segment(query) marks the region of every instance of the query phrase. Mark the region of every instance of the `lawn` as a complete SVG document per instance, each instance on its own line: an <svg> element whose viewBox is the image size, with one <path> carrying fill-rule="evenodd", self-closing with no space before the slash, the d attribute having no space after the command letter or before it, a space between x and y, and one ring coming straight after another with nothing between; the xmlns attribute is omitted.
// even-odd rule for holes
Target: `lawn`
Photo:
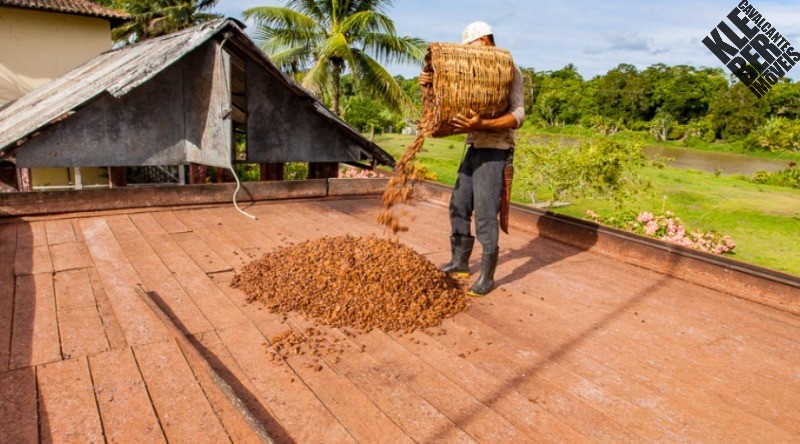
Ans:
<svg viewBox="0 0 800 444"><path fill-rule="evenodd" d="M800 190L755 184L724 175L719 176L690 170L646 168L641 173L653 183L652 196L637 201L633 210L659 212L663 206L681 218L690 230L714 230L731 236L738 245L737 252L732 258L800 276L800 247L798 240L800 229ZM457 168L464 151L463 135L444 139L426 139L425 150L418 158L436 174L439 182L451 185L455 182ZM576 217L583 217L589 208L603 215L613 210L607 201L582 199L555 211ZM377 136L375 142L396 158L403 153L414 136L392 135ZM521 196L515 193L514 201L526 203Z"/></svg>

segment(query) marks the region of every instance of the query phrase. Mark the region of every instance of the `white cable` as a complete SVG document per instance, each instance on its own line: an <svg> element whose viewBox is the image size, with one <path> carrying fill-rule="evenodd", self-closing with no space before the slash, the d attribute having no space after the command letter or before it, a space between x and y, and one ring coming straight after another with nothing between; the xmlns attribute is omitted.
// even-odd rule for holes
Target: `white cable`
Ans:
<svg viewBox="0 0 800 444"><path fill-rule="evenodd" d="M230 169L237 185L232 197L233 205L237 211L253 220L258 220L258 217L246 212L239 207L237 201L237 194L241 187L241 183L233 166L231 153L228 153L227 157L229 169ZM224 45L230 36L230 33L226 33L219 50L220 58L220 66L222 67L225 78L225 85L228 85L227 73L224 66L224 56L222 50Z"/></svg>

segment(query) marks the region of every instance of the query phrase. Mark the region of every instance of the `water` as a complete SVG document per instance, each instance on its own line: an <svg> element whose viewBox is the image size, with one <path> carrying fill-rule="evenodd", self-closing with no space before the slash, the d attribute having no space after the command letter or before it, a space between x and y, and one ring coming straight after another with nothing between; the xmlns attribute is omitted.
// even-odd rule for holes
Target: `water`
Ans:
<svg viewBox="0 0 800 444"><path fill-rule="evenodd" d="M656 156L674 159L665 163L668 166L683 169L692 169L712 173L719 171L723 174L735 174L752 175L755 171L764 170L771 172L781 170L787 167L789 161L778 159L765 159L755 158L739 154L701 151L652 146L646 146L642 148L650 159Z"/></svg>

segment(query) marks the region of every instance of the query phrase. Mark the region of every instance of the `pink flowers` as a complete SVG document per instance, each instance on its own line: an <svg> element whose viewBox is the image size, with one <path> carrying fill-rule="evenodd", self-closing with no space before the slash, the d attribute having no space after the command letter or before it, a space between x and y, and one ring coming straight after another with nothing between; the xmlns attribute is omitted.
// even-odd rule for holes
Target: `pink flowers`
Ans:
<svg viewBox="0 0 800 444"><path fill-rule="evenodd" d="M375 178L384 177L379 172L363 169L357 168L350 166L345 166L339 170L339 178L359 179L364 178Z"/></svg>
<svg viewBox="0 0 800 444"><path fill-rule="evenodd" d="M687 232L686 227L679 218L669 211L657 215L649 212L636 213L630 212L603 218L593 211L589 210L587 215L590 220L656 238L666 242L714 254L735 254L736 245L730 236L711 231L706 233L699 231Z"/></svg>

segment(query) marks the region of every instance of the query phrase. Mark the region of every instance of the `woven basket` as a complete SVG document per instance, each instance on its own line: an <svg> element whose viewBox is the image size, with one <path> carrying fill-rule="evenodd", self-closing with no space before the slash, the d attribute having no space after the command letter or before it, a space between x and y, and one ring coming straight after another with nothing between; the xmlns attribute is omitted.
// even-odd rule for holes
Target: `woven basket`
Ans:
<svg viewBox="0 0 800 444"><path fill-rule="evenodd" d="M433 83L423 88L423 112L419 127L422 134L434 137L441 137L465 132L454 127L451 120L458 113L465 115L472 109L484 118L496 118L508 112L508 97L515 70L512 58L508 51L494 47L480 46L471 46L449 43L429 43L423 71L432 73Z"/></svg>

